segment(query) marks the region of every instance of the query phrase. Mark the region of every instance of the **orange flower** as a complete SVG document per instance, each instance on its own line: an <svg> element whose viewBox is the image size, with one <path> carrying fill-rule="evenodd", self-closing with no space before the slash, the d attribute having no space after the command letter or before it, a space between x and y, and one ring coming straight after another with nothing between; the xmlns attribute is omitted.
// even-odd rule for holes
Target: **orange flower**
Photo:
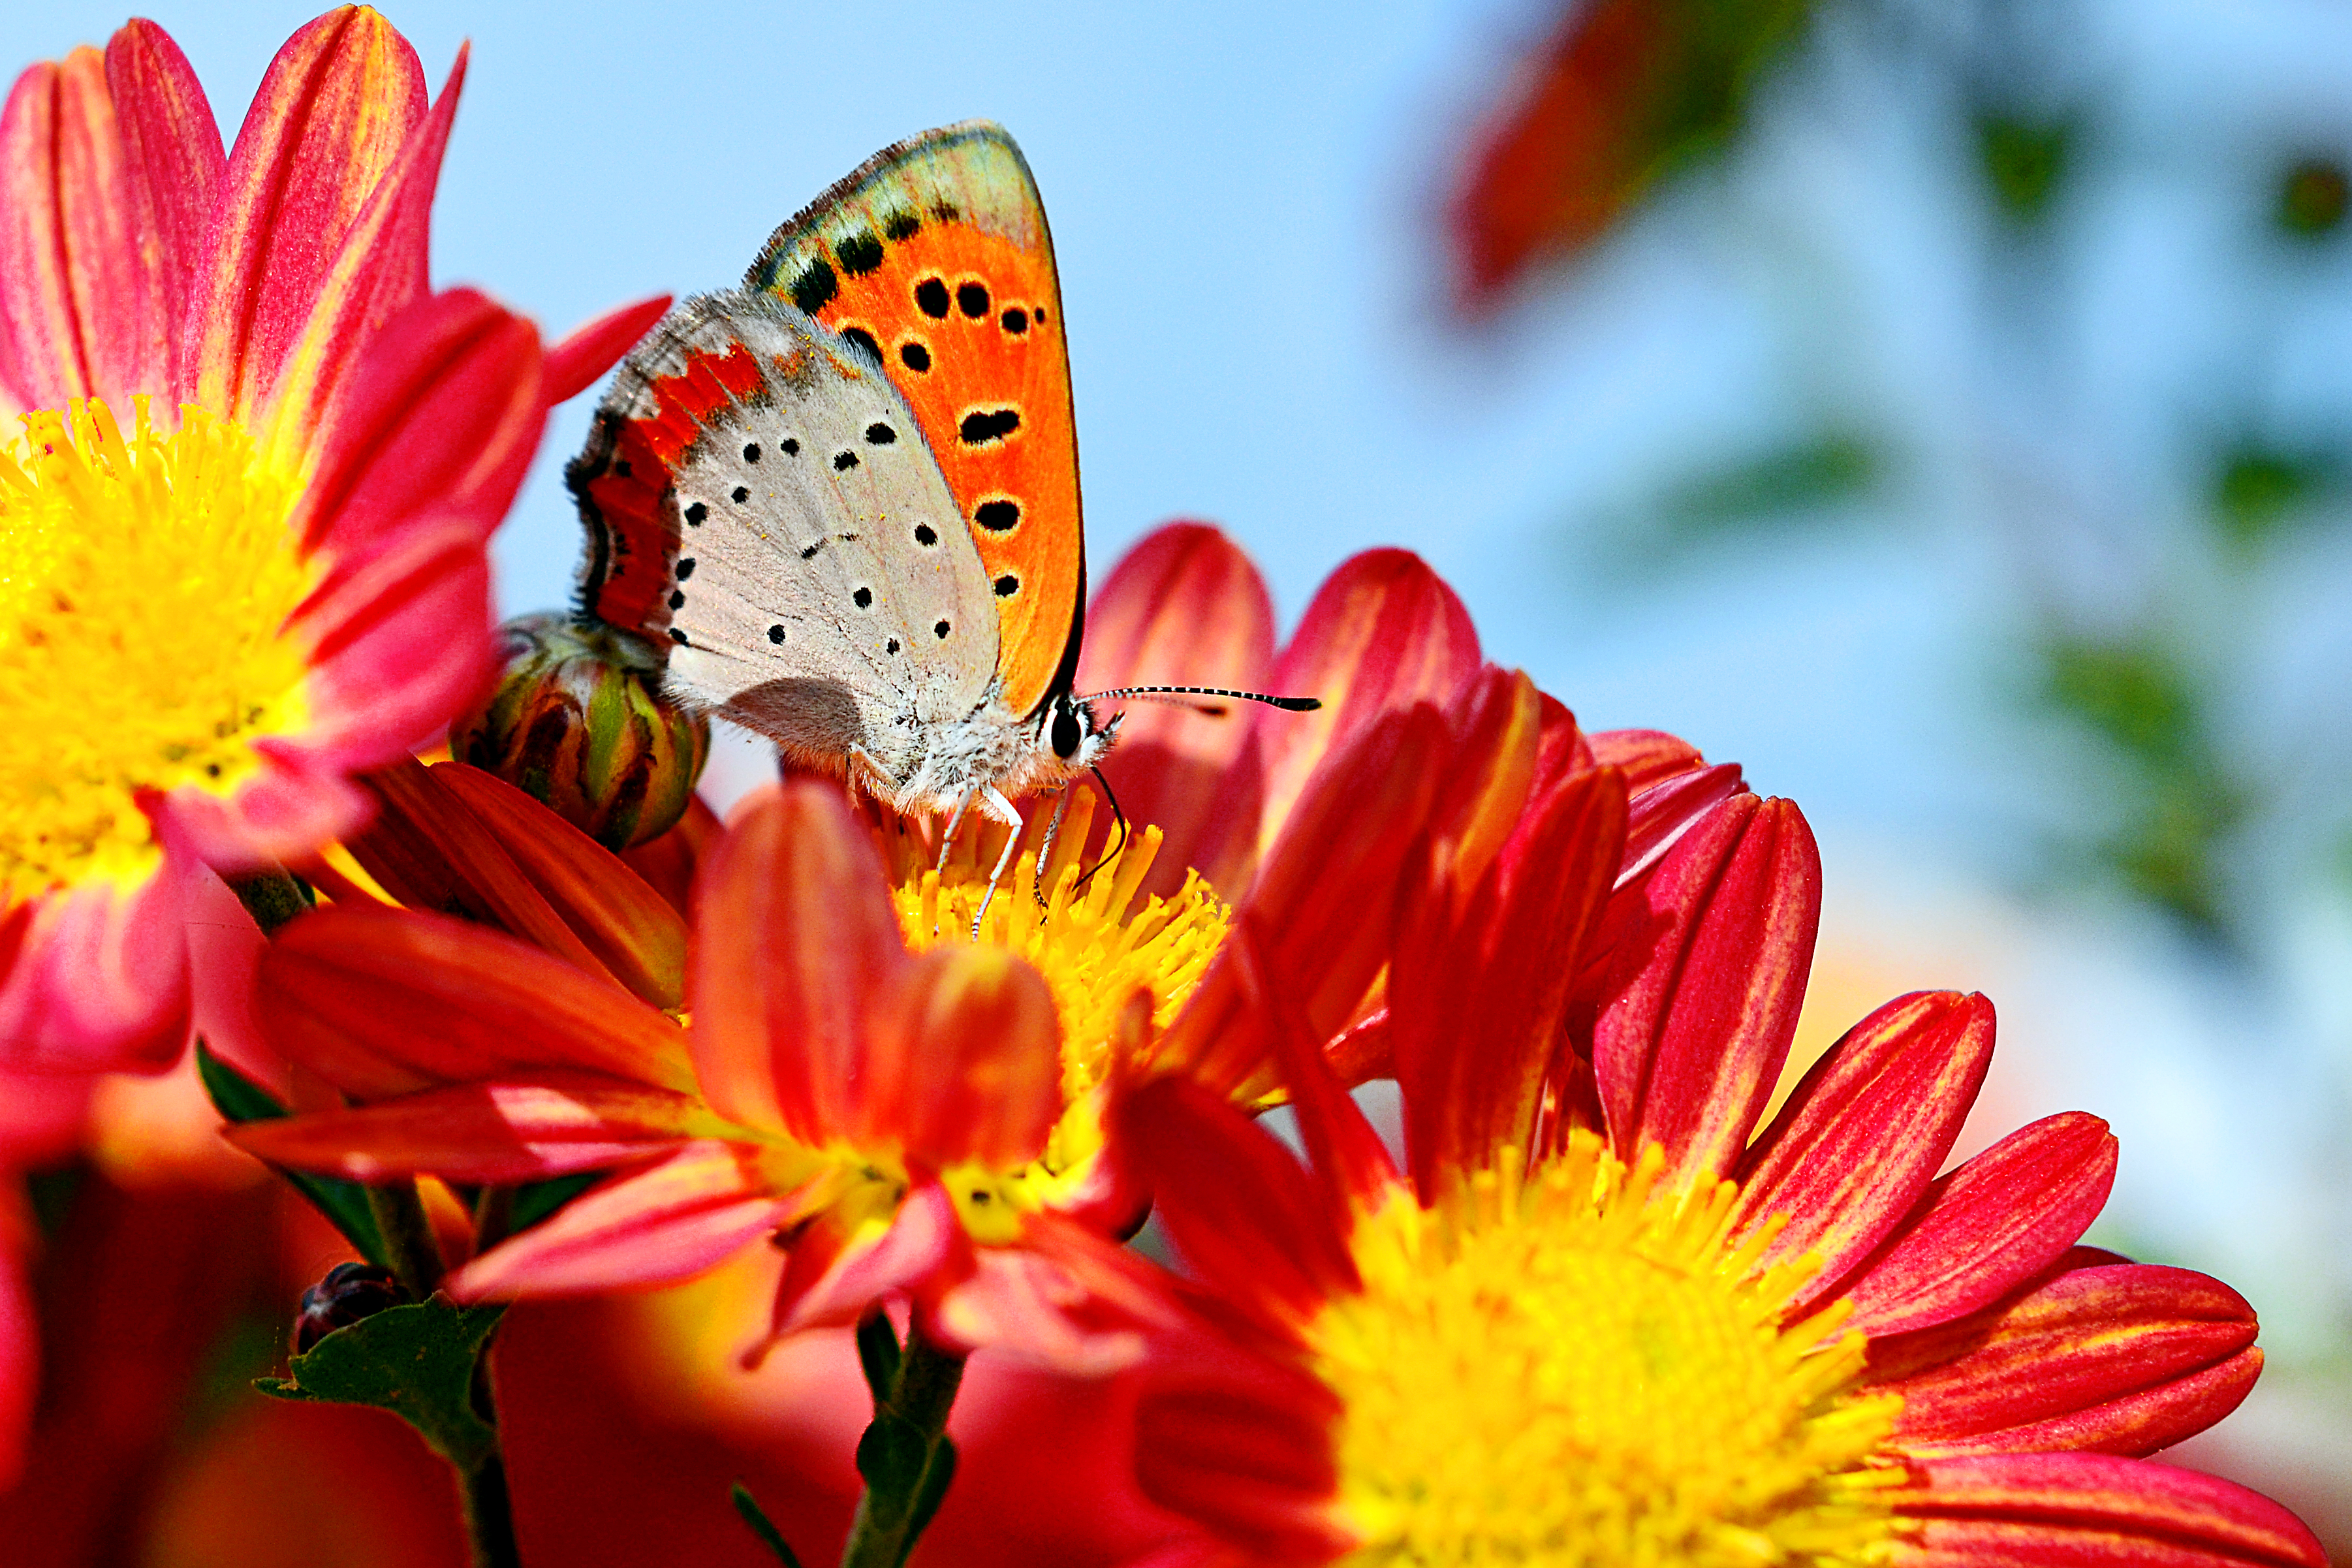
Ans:
<svg viewBox="0 0 2352 1568"><path fill-rule="evenodd" d="M1541 852L1463 903L1415 902L1390 986L1395 1058L1404 1094L1406 1170L1400 1173L1304 1033L1280 1039L1309 1163L1180 1078L1149 1084L1122 1100L1120 1132L1156 1185L1161 1219L1198 1275L1202 1327L1165 1339L1139 1421L1146 1493L1213 1528L1246 1561L1918 1563L2038 1562L2322 1565L2317 1542L2285 1510L2239 1487L2139 1458L2212 1423L2242 1399L2260 1366L2252 1310L2218 1281L2074 1246L2107 1195L2116 1145L2094 1117L2053 1116L1939 1176L1991 1055L1994 1015L1983 998L1940 992L1901 997L1854 1026L1751 1140L1789 1047L1811 957L1821 879L1810 832L1791 805L1742 794L1716 805L1644 867L1636 858L1592 926L1599 961L1550 968L1528 961L1580 885ZM1633 818L1656 822L1661 797L1706 775L1662 742L1645 747Z"/></svg>
<svg viewBox="0 0 2352 1568"><path fill-rule="evenodd" d="M152 22L130 22L108 45L26 70L0 114L0 407L20 412L24 435L0 449L0 531L11 569L0 590L0 1060L47 1069L163 1064L187 1037L192 1003L186 912L208 866L233 872L306 852L352 827L366 804L347 777L419 743L472 696L490 660L487 545L537 445L548 404L585 387L662 303L620 312L546 355L531 325L468 290L427 291L428 213L465 62L432 105L410 46L373 10L343 8L304 26L275 58L232 150L225 154L208 102L176 45Z"/></svg>
<svg viewBox="0 0 2352 1568"><path fill-rule="evenodd" d="M279 935L262 968L262 1016L278 1047L366 1106L238 1130L244 1147L287 1164L364 1176L411 1171L490 1184L617 1166L629 1172L466 1268L454 1282L466 1294L581 1289L681 1277L764 1232L791 1238L774 1331L854 1320L887 1297L913 1299L941 1345L1016 1342L1061 1361L1094 1364L1130 1350L1155 1290L1106 1237L1135 1222L1147 1201L1103 1136L1116 1083L1144 1071L1181 1071L1221 1094L1254 1100L1279 1089L1265 1033L1245 998L1272 972L1355 1068L1377 1065L1387 934L1413 847L1433 834L1453 849L1455 872L1501 855L1514 819L1585 744L1523 678L1481 668L1459 604L1417 560L1381 552L1335 574L1292 647L1338 710L1319 732L1278 747L1269 723L1234 751L1223 793L1247 804L1219 858L1240 888L1231 907L1189 867L1163 897L1144 890L1168 848L1156 824L1137 830L1118 860L1086 865L1089 805L1077 803L1042 871L1030 855L971 943L965 940L996 845L961 841L942 875L929 824L857 820L835 791L801 784L748 805L701 867L683 993L690 1029L664 1017L681 995L626 977L609 946L582 953L577 920L488 889L502 853L556 837L617 872L620 863L485 775L450 765L381 774L378 786L407 793L422 776L503 814L496 827L443 821L405 848L384 840L433 814L414 799L352 846L363 867L400 903L491 919L546 952L452 921L349 907L303 918ZM1234 919L1286 933L1245 974L1218 951ZM1616 807L1587 764L1562 813ZM1153 622L1122 611L1123 567L1097 605L1112 628ZM1209 530L1171 537L1237 562ZM1612 837L1589 861L1604 883L1617 855Z"/></svg>

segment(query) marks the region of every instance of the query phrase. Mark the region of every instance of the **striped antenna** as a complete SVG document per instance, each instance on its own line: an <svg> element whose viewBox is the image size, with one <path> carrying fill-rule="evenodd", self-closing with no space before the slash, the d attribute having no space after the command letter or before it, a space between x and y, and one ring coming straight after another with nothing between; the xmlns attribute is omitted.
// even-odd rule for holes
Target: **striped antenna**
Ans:
<svg viewBox="0 0 2352 1568"><path fill-rule="evenodd" d="M1185 686L1139 686L1102 691L1071 700L1080 704L1139 697L1149 699L1180 699L1185 697L1213 697L1248 700L1288 711L1311 711L1321 708L1320 699L1310 697L1286 697L1223 689ZM1191 707L1196 705L1181 702L1175 705Z"/></svg>

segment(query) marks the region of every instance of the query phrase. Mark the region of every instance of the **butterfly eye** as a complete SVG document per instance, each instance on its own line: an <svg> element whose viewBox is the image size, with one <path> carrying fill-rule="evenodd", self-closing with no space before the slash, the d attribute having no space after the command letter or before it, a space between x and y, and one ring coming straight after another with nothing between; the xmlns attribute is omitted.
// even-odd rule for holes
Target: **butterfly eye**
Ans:
<svg viewBox="0 0 2352 1568"><path fill-rule="evenodd" d="M1084 739L1084 729L1076 709L1066 700L1057 701L1052 722L1051 743L1057 757L1066 762L1076 753Z"/></svg>

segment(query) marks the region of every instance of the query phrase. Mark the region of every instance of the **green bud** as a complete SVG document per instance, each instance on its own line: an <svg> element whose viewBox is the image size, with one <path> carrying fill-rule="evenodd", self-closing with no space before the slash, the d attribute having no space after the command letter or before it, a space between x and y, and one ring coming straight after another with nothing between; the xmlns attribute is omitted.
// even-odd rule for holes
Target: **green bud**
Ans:
<svg viewBox="0 0 2352 1568"><path fill-rule="evenodd" d="M591 618L544 612L510 620L499 628L505 668L494 692L453 725L448 735L452 757L506 779L616 852L650 840L670 828L682 816L708 757L710 733L706 717L688 713L660 694L661 660L646 639Z"/></svg>

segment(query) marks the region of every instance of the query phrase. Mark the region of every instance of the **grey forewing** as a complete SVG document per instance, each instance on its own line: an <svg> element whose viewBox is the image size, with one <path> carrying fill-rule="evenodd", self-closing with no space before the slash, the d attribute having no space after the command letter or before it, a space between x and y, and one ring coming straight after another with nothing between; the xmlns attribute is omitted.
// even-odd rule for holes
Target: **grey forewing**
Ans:
<svg viewBox="0 0 2352 1568"><path fill-rule="evenodd" d="M901 753L912 730L958 718L986 701L997 655L995 616L980 559L921 430L886 377L852 345L771 296L732 291L688 302L633 356L614 401L644 397L650 378L677 373L693 349L720 354L740 342L757 360L765 385L715 415L672 470L679 542L670 604L670 679L685 695L724 710L782 743L837 755L855 743L875 752Z"/></svg>

